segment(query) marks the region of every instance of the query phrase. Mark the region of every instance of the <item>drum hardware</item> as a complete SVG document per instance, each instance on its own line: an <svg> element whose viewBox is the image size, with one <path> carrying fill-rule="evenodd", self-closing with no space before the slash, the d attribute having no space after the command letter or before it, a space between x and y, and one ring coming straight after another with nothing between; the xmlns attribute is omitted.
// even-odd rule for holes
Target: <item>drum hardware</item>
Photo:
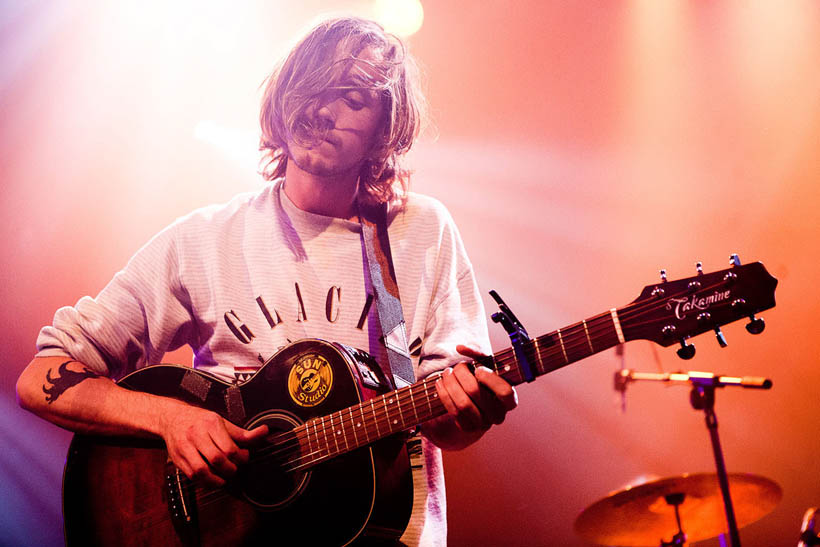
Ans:
<svg viewBox="0 0 820 547"><path fill-rule="evenodd" d="M717 418L714 411L715 389L732 386L756 389L770 389L773 383L769 378L723 376L708 372L644 373L623 368L615 373L615 389L623 393L630 382L639 380L688 383L691 387L690 402L694 409L704 411L706 425L709 432L717 474L690 475L662 480L617 492L590 506L576 519L575 529L582 537L597 543L621 546L681 546L687 541L695 541L719 535L727 528L731 547L740 547L738 528L761 518L773 509L783 495L780 487L774 481L753 475L727 473L719 438ZM706 499L710 504L717 499L718 491L723 502L723 518L712 509L702 514L692 512L690 507L702 504ZM742 513L736 510L732 494L743 509ZM683 524L689 529L685 534ZM664 540L671 535L672 540Z"/></svg>

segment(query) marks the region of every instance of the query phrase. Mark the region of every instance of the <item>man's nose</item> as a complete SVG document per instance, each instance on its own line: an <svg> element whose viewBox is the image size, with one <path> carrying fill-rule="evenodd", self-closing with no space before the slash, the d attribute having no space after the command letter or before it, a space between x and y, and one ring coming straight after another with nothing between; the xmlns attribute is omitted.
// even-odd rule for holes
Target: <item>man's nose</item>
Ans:
<svg viewBox="0 0 820 547"><path fill-rule="evenodd" d="M325 103L320 106L316 112L316 118L319 123L319 126L323 129L333 129L335 126L335 121L336 117L332 107L332 103Z"/></svg>

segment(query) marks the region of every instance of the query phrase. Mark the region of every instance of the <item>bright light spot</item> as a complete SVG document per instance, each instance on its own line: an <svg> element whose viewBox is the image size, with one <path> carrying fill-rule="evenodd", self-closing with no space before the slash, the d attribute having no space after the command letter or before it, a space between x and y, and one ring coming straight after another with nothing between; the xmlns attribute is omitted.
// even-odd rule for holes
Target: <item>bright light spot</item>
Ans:
<svg viewBox="0 0 820 547"><path fill-rule="evenodd" d="M422 26L424 15L423 8L420 0L375 0L374 5L375 19L384 27L386 31L402 37L407 37L417 32Z"/></svg>
<svg viewBox="0 0 820 547"><path fill-rule="evenodd" d="M194 127L194 138L201 141L206 142L214 146L238 164L243 170L255 171L259 161L258 146L258 135L248 132L244 132L237 129L228 128L209 120L202 120Z"/></svg>

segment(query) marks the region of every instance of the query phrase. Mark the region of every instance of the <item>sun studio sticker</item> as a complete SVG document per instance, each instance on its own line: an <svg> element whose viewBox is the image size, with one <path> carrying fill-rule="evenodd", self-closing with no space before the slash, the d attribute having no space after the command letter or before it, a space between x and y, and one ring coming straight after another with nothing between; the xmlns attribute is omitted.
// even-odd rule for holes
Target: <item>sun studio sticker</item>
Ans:
<svg viewBox="0 0 820 547"><path fill-rule="evenodd" d="M288 379L288 390L294 402L304 407L312 407L317 405L325 399L330 391L333 380L332 367L325 358L317 354L307 354L298 359L291 369Z"/></svg>

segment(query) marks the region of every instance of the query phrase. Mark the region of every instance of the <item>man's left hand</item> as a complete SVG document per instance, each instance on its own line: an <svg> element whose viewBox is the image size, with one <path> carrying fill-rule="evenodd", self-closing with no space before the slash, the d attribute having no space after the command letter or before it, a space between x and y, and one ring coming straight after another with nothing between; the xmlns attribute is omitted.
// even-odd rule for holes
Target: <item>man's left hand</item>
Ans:
<svg viewBox="0 0 820 547"><path fill-rule="evenodd" d="M436 388L440 399L466 442L456 442L455 444L465 446L475 441L494 424L499 424L504 421L506 413L517 406L517 395L513 387L502 378L484 366L477 366L473 374L465 362L444 371L436 382ZM481 353L459 344L456 351L465 356L476 360L485 356Z"/></svg>

